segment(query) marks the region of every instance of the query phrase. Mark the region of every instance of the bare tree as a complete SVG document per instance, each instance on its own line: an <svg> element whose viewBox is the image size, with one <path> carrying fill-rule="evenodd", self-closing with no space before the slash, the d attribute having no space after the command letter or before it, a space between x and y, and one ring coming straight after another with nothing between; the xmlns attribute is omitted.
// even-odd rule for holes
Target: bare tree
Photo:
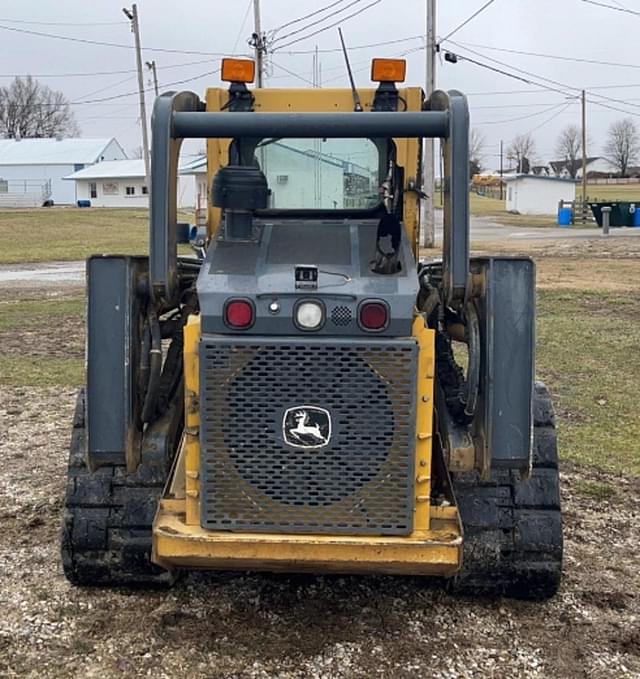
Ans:
<svg viewBox="0 0 640 679"><path fill-rule="evenodd" d="M475 175L480 173L483 169L482 158L484 152L485 142L484 136L474 127L471 131L469 143L469 172L470 180Z"/></svg>
<svg viewBox="0 0 640 679"><path fill-rule="evenodd" d="M571 178L575 179L578 171L581 158L582 147L581 134L580 129L574 125L567 125L560 133L556 145L556 152L559 158L564 161L567 170Z"/></svg>
<svg viewBox="0 0 640 679"><path fill-rule="evenodd" d="M15 138L69 136L78 134L79 130L67 99L62 92L52 90L28 75L26 78L17 77L9 86L0 88L0 137Z"/></svg>
<svg viewBox="0 0 640 679"><path fill-rule="evenodd" d="M144 154L143 147L139 145L129 151L129 158L134 159L142 159Z"/></svg>
<svg viewBox="0 0 640 679"><path fill-rule="evenodd" d="M626 118L615 122L610 125L608 131L608 137L604 149L606 154L613 164L617 166L622 177L626 177L629 166L638 160L640 153L640 136L633 120L629 118Z"/></svg>
<svg viewBox="0 0 640 679"><path fill-rule="evenodd" d="M507 149L506 155L507 159L516 163L517 172L528 174L536 152L534 140L528 132L527 134L517 135L513 140Z"/></svg>

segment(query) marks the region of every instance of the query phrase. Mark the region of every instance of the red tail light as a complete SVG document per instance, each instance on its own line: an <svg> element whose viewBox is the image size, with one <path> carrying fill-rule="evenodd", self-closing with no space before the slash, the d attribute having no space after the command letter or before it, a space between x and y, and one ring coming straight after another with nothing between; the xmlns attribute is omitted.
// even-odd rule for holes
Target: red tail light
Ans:
<svg viewBox="0 0 640 679"><path fill-rule="evenodd" d="M224 312L225 322L228 326L238 329L245 329L250 327L254 321L254 308L252 303L247 300L238 299L231 300L226 303Z"/></svg>
<svg viewBox="0 0 640 679"><path fill-rule="evenodd" d="M387 305L382 302L373 301L363 303L360 308L359 313L360 326L367 330L376 331L384 329L387 325L389 320L389 314Z"/></svg>

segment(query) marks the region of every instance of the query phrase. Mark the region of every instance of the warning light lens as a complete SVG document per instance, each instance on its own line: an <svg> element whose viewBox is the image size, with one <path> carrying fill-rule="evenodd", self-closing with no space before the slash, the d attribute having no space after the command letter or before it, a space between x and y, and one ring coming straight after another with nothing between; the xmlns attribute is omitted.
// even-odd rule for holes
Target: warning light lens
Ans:
<svg viewBox="0 0 640 679"><path fill-rule="evenodd" d="M251 302L244 300L232 300L227 302L225 309L225 321L228 326L237 329L244 329L248 328L253 324L254 318L254 308Z"/></svg>
<svg viewBox="0 0 640 679"><path fill-rule="evenodd" d="M404 82L406 74L406 61L402 59L384 59L378 58L372 60L371 80L375 82Z"/></svg>
<svg viewBox="0 0 640 679"><path fill-rule="evenodd" d="M359 316L360 324L364 329L374 331L382 330L387 326L389 318L388 309L386 305L382 302L364 302L360 308Z"/></svg>
<svg viewBox="0 0 640 679"><path fill-rule="evenodd" d="M226 82L233 82L252 83L255 78L255 64L253 60L224 58L222 61L222 80Z"/></svg>

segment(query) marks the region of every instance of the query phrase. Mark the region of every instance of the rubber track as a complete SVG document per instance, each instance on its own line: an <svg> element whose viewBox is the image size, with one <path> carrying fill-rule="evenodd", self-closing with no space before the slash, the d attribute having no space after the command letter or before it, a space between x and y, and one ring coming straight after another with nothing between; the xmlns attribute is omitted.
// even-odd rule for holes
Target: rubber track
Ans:
<svg viewBox="0 0 640 679"><path fill-rule="evenodd" d="M172 578L170 574L151 563L152 523L165 480L148 467L143 466L134 474L127 474L124 466L105 466L92 473L86 467L84 456L85 443L84 396L82 392L78 395L72 433L65 503L61 534L61 554L64 573L69 581L77 585L170 585Z"/></svg>
<svg viewBox="0 0 640 679"><path fill-rule="evenodd" d="M534 405L534 436L533 467L530 479L522 480L519 472L505 471L493 472L490 481L481 481L477 474L459 474L453 479L454 491L462 518L465 536L464 541L463 570L451 583L454 592L472 595L507 596L523 599L543 599L553 596L559 587L562 569L562 524L560 506L558 462L554 411L548 391L542 383L536 383Z"/></svg>

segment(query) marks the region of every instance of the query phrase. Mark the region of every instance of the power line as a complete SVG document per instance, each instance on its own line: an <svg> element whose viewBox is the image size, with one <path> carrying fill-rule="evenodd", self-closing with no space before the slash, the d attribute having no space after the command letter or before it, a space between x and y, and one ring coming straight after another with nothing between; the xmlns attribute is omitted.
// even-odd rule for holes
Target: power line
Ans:
<svg viewBox="0 0 640 679"><path fill-rule="evenodd" d="M4 18L0 18L0 22L30 25L66 26L110 26L117 25L121 26L127 24L127 22L120 20L121 21L98 22L69 22L47 21L24 20Z"/></svg>
<svg viewBox="0 0 640 679"><path fill-rule="evenodd" d="M22 78L31 77L35 78L82 77L91 77L98 76L119 75L129 73L135 73L137 69L123 69L121 70L82 72L60 73L37 73L15 74L0 74L0 78ZM163 71L178 68L195 65L200 65L206 63L210 63L210 59L192 61L176 64L163 65Z"/></svg>
<svg viewBox="0 0 640 679"><path fill-rule="evenodd" d="M276 38L272 41L275 43L279 41L306 31L307 30L312 27L322 23L327 20L345 11L351 7L362 2L364 0L352 0L351 2L340 9L334 11L327 15L291 32Z"/></svg>
<svg viewBox="0 0 640 679"><path fill-rule="evenodd" d="M500 124L519 121L546 114L551 111L556 110L561 107L567 108L570 104L570 103L563 102L559 104L556 104L541 111L539 111L522 116L505 119L485 121L478 121L475 125L487 125Z"/></svg>
<svg viewBox="0 0 640 679"><path fill-rule="evenodd" d="M284 28L324 12L343 2L347 0L336 0L336 1L320 9L303 16L287 22L279 26L272 30L272 34Z"/></svg>
<svg viewBox="0 0 640 679"><path fill-rule="evenodd" d="M134 91L123 93L101 98L85 100L73 100L67 103L72 106L95 104L108 102L139 94L138 90ZM169 87L194 81L204 77L210 76L220 72L220 68L203 73L187 78L165 83L164 86ZM154 86L143 89L145 93L154 91ZM30 104L28 107L45 106L48 104ZM57 104L49 104L53 105Z"/></svg>
<svg viewBox="0 0 640 679"><path fill-rule="evenodd" d="M133 45L88 39L49 33L0 25L0 30L13 32L74 42L99 46L104 46L125 49L136 49ZM144 46L143 50L154 52L200 55L207 56L236 56L226 52L209 52L194 50L185 50Z"/></svg>
<svg viewBox="0 0 640 679"><path fill-rule="evenodd" d="M489 0L485 4L474 13L470 16L464 21L447 34L442 40L446 40L470 22L476 17L490 6L496 0Z"/></svg>
<svg viewBox="0 0 640 679"><path fill-rule="evenodd" d="M235 52L237 46L248 17L249 13L251 9L253 0L249 0L247 6L245 13L243 18L233 47L231 52Z"/></svg>
<svg viewBox="0 0 640 679"><path fill-rule="evenodd" d="M278 69L314 87L316 86L314 82L307 78L298 74L279 64L275 62L271 58L270 63Z"/></svg>
<svg viewBox="0 0 640 679"><path fill-rule="evenodd" d="M525 134L529 135L538 130L557 118L560 114L561 116L573 102L569 102L559 111L556 112L551 116L530 130Z"/></svg>
<svg viewBox="0 0 640 679"><path fill-rule="evenodd" d="M609 9L620 12L631 14L636 16L640 16L640 12L632 10L619 6L611 5L593 0L581 0L585 3Z"/></svg>
<svg viewBox="0 0 640 679"><path fill-rule="evenodd" d="M374 1L365 6L353 13L344 17L337 21L309 34L302 36L282 45L278 48L276 47L274 51L280 49L280 50L291 45L299 42L305 40L336 26L347 20L356 16L362 13L368 9L380 3L382 0L374 0Z"/></svg>
<svg viewBox="0 0 640 679"><path fill-rule="evenodd" d="M409 41L418 39L423 40L425 35L414 35L402 38L380 42L359 45L349 46L349 51L364 49L381 46L386 46L394 44L404 43ZM297 55L312 54L316 52L316 49L304 50L296 50L283 52L282 48L278 48L281 54L290 55ZM327 48L323 49L318 49L317 52L322 54L327 53L335 53L342 52L341 48Z"/></svg>
<svg viewBox="0 0 640 679"><path fill-rule="evenodd" d="M471 43L460 43L444 39L440 42L448 41L455 45L466 48L471 47L476 47L493 51L530 56L566 61L608 66L640 69L640 64L634 64L597 60L585 58L571 57L562 55L558 55L503 48L486 45Z"/></svg>
<svg viewBox="0 0 640 679"><path fill-rule="evenodd" d="M551 83L575 92L580 92L581 88L565 84L555 80L524 70L481 53L468 47L465 47L466 50L483 58L500 65L511 69L514 71ZM601 94L593 93L593 95L601 99L624 105L632 106L635 108L640 108L640 105L634 104L623 100L617 99ZM457 55L461 58L470 61L472 60L464 55ZM502 72L504 74L514 78L513 74L509 74ZM534 84L540 85L539 82ZM568 95L568 92L563 93Z"/></svg>

